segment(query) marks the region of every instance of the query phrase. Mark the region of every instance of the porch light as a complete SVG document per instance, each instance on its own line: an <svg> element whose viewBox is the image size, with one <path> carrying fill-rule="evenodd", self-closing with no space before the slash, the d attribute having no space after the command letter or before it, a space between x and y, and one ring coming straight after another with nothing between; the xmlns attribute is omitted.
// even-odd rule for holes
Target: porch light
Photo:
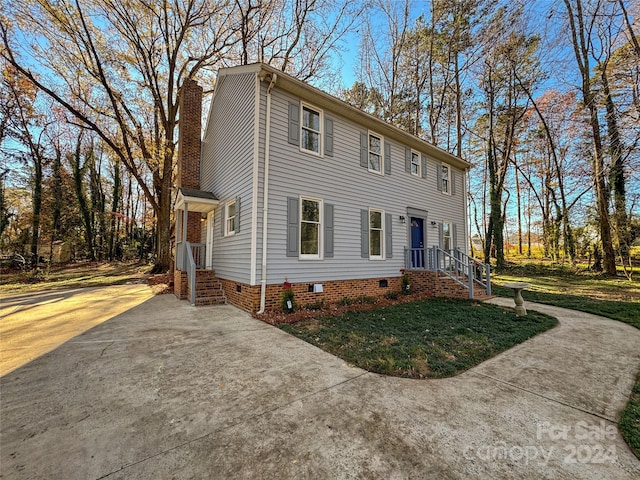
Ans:
<svg viewBox="0 0 640 480"><path fill-rule="evenodd" d="M402 224L405 224L406 223L406 219L405 216L401 215L400 214L399 219Z"/></svg>
<svg viewBox="0 0 640 480"><path fill-rule="evenodd" d="M432 221L430 222L432 227L436 227L437 225L438 224L434 221Z"/></svg>

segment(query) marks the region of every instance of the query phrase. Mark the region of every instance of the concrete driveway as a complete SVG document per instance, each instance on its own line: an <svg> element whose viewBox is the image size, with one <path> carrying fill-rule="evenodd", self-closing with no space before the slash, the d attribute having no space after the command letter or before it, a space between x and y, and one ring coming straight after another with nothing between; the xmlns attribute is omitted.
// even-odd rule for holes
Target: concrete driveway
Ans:
<svg viewBox="0 0 640 480"><path fill-rule="evenodd" d="M616 422L640 365L640 332L628 325L594 316L540 305L534 308L559 316L560 325L457 377L444 380L413 380L385 377L365 372L229 306L194 308L167 295L155 297L99 325L1 378L1 430L0 475L4 478L124 479L279 478L504 478L547 479L590 478L638 479L640 464L617 433Z"/></svg>

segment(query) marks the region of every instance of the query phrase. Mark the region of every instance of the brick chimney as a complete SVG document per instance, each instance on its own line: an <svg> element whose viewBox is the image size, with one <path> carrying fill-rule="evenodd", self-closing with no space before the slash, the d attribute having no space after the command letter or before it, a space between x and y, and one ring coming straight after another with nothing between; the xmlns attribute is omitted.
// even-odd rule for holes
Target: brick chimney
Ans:
<svg viewBox="0 0 640 480"><path fill-rule="evenodd" d="M196 190L200 188L200 165L201 143L202 89L194 80L188 79L183 83L179 104L179 110L180 114L179 123L178 156L178 171L177 186Z"/></svg>
<svg viewBox="0 0 640 480"><path fill-rule="evenodd" d="M202 101L203 89L194 80L188 79L183 84L179 102L179 114L178 163L177 186L185 188L199 190L200 186L201 129ZM187 241L197 243L201 242L201 215L197 212L190 212L188 216ZM179 235L178 239L182 239L182 232L175 232Z"/></svg>

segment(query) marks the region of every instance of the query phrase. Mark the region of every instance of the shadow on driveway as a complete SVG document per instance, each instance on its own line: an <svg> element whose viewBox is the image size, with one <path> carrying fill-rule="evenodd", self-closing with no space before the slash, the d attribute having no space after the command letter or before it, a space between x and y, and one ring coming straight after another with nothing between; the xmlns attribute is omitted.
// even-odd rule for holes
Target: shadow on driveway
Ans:
<svg viewBox="0 0 640 480"><path fill-rule="evenodd" d="M9 295L3 296L0 311L0 377L52 350L72 338L148 300L153 296L151 290L146 285L123 285L115 286L46 291L40 293Z"/></svg>
<svg viewBox="0 0 640 480"><path fill-rule="evenodd" d="M569 311L559 312L560 325L456 377L442 380L411 380L370 374L229 306L195 308L166 294L142 303L76 337L43 356L2 377L0 472L5 479L124 479L193 478L256 479L425 478L595 478L638 479L640 464L616 431L617 417L640 365L640 332L627 325L593 316L586 318Z"/></svg>

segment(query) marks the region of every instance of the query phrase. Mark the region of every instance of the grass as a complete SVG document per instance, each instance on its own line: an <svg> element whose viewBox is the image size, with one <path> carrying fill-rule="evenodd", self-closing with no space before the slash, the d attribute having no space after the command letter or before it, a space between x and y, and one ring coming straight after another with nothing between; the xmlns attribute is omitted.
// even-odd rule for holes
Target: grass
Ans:
<svg viewBox="0 0 640 480"><path fill-rule="evenodd" d="M619 278L609 278L570 268L528 264L511 268L493 277L492 294L513 298L513 291L501 285L507 282L516 281L531 283L531 288L522 293L525 300L576 310L603 316L624 322L640 329L640 282Z"/></svg>
<svg viewBox="0 0 640 480"><path fill-rule="evenodd" d="M526 264L513 267L494 277L493 291L496 295L513 297L513 291L500 285L508 281L522 281L531 283L531 289L523 292L523 297L527 300L599 315L627 323L640 330L640 282L636 280L630 281L620 277L613 279L566 267L535 264ZM640 374L639 372L628 403L621 415L619 426L621 434L636 456L640 459Z"/></svg>
<svg viewBox="0 0 640 480"><path fill-rule="evenodd" d="M131 262L84 262L79 263L60 265L54 265L49 268L40 266L36 271L30 270L26 271L2 269L2 275L0 275L0 285L4 293L28 293L51 289L89 287L125 284L142 281L151 267L150 265Z"/></svg>
<svg viewBox="0 0 640 480"><path fill-rule="evenodd" d="M362 312L350 312L338 317L327 317L301 321L294 324L279 326L284 330L339 357L356 366L376 373L413 378L439 378L452 376L468 369L557 324L556 319L534 311L524 317L518 317L511 311L493 305L467 301L443 299L428 299L409 303L404 303Z"/></svg>
<svg viewBox="0 0 640 480"><path fill-rule="evenodd" d="M640 459L640 373L639 373L632 391L630 398L626 407L623 411L619 423L619 428L623 437L636 456Z"/></svg>

